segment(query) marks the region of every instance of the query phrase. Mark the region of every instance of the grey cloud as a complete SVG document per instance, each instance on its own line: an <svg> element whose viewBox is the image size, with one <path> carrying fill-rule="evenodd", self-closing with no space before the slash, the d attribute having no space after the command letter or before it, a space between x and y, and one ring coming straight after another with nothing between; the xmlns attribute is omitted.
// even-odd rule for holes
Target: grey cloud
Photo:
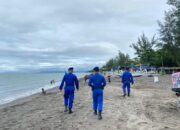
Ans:
<svg viewBox="0 0 180 130"><path fill-rule="evenodd" d="M72 1L62 0L12 0L10 1L1 1L0 10L0 66L1 69L10 69L14 70L19 68L57 66L64 67L68 65L73 65L79 67L85 66L90 67L94 65L101 65L106 62L109 58L114 57L119 50L125 53L129 53L134 58L133 50L128 46L132 43L135 42L138 36L143 32L147 33L149 37L156 32L157 26L156 21L162 18L164 10L168 8L164 0L128 0L124 1L116 0L108 1L110 0L70 0Z"/></svg>

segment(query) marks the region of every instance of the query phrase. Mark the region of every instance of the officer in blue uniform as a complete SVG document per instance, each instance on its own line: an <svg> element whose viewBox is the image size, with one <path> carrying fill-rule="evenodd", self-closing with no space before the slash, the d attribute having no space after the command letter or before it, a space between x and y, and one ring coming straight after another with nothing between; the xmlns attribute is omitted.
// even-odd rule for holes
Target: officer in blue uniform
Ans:
<svg viewBox="0 0 180 130"><path fill-rule="evenodd" d="M104 77L104 75L103 77L100 73L99 75L99 67L96 67L93 69L95 73L90 77L88 85L91 87L92 91L93 100L93 104L94 114L97 115L97 109L98 111L98 119L101 120L102 118L103 102L103 90L106 85L106 81Z"/></svg>
<svg viewBox="0 0 180 130"><path fill-rule="evenodd" d="M79 90L79 83L76 75L74 74L73 73L73 67L71 67L68 69L68 73L65 74L61 83L60 87L59 88L61 92L62 90L65 82L64 94L64 98L65 112L67 112L68 110L69 107L69 113L70 115L72 112L73 103L74 97L75 85L76 87L76 89Z"/></svg>
<svg viewBox="0 0 180 130"><path fill-rule="evenodd" d="M128 92L128 96L130 96L130 83L134 84L133 77L131 73L129 72L129 68L127 67L125 72L124 72L122 76L122 80L123 86L122 85L123 89L124 96L123 94L124 98L126 95L126 88Z"/></svg>

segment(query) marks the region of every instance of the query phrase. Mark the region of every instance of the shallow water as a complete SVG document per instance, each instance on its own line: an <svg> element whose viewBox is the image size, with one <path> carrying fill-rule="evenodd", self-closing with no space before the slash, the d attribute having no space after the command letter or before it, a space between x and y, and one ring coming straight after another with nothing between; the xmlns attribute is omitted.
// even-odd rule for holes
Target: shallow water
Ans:
<svg viewBox="0 0 180 130"><path fill-rule="evenodd" d="M48 89L55 87L59 85L64 73L18 73L14 74L14 73L12 74L0 74L0 104L4 104L10 102L19 98L25 97L36 93L39 92L41 92L41 89L44 88L45 90ZM77 76L80 77L86 74L87 73L76 73ZM53 85L51 85L50 82L51 80L55 80L57 82Z"/></svg>

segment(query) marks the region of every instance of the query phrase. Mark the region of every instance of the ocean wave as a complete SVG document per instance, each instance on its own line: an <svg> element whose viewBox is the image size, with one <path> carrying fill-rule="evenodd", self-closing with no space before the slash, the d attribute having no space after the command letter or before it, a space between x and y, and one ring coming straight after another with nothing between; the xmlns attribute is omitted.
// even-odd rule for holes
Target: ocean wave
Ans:
<svg viewBox="0 0 180 130"><path fill-rule="evenodd" d="M23 98L29 96L33 95L34 94L40 93L42 90L40 89L44 88L46 90L51 89L59 85L61 83L59 82L54 83L56 84L50 85L45 85L41 87L40 87L37 89L32 90L28 90L25 92L19 92L21 93L11 95L4 98L1 98L0 101L0 105L1 105L12 102L12 101Z"/></svg>

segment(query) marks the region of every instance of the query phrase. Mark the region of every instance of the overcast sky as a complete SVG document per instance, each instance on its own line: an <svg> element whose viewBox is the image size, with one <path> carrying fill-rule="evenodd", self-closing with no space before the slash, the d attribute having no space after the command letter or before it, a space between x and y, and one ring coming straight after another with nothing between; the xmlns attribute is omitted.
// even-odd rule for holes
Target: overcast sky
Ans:
<svg viewBox="0 0 180 130"><path fill-rule="evenodd" d="M5 0L0 0L0 71L13 70L36 68L53 67L66 68L69 66L73 66L79 68L90 68L96 65L102 66L108 59L114 57L120 49L123 53L127 53L132 57L134 57L134 51L129 47L132 43L137 41L137 37L141 35L142 31L150 37L155 34L157 34L158 25L157 24L157 20L162 20L165 10L167 9L166 0Z"/></svg>

